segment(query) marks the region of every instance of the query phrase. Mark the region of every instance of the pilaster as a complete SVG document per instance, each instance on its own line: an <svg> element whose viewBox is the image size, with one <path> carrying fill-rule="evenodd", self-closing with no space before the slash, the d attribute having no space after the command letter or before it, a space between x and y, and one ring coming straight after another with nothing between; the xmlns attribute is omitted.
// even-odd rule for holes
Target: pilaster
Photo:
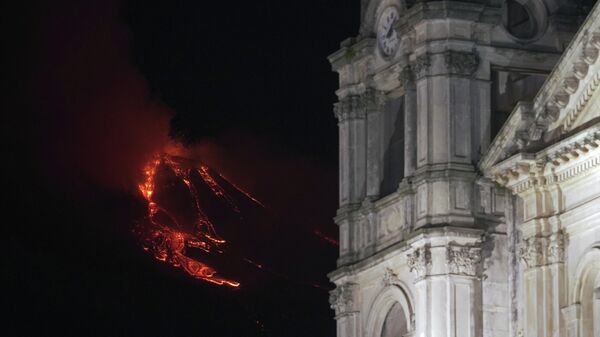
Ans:
<svg viewBox="0 0 600 337"><path fill-rule="evenodd" d="M329 303L330 301L331 308L335 310L335 318L337 322L337 336L352 337L360 337L360 328L359 311L357 310L358 300L358 284L350 282L346 282L338 286L330 292Z"/></svg>
<svg viewBox="0 0 600 337"><path fill-rule="evenodd" d="M367 166L366 193L367 199L376 200L380 194L380 188L383 177L383 168L382 164L385 148L382 131L383 127L383 112L386 100L384 92L370 88L361 96L365 105L367 124Z"/></svg>
<svg viewBox="0 0 600 337"><path fill-rule="evenodd" d="M458 337L472 337L481 336L482 331L481 320L481 236L476 232L463 232L463 230L446 228L437 232L433 231L411 243L412 251L407 254L407 264L416 277L415 283L416 293L416 327L415 336Z"/></svg>
<svg viewBox="0 0 600 337"><path fill-rule="evenodd" d="M564 261L564 235L560 230L547 235L539 234L524 238L519 249L519 254L524 270L523 277L525 302L523 327L526 337L533 337L564 336L566 328L562 318L561 310L567 302L566 279Z"/></svg>
<svg viewBox="0 0 600 337"><path fill-rule="evenodd" d="M405 177L409 177L413 175L416 169L417 143L417 108L416 93L415 74L410 66L406 66L399 75L404 91L404 146L404 173Z"/></svg>
<svg viewBox="0 0 600 337"><path fill-rule="evenodd" d="M339 196L340 207L360 203L365 196L366 174L366 111L363 99L360 95L351 95L344 98L334 105L334 112L338 120L339 134L339 167L340 187Z"/></svg>

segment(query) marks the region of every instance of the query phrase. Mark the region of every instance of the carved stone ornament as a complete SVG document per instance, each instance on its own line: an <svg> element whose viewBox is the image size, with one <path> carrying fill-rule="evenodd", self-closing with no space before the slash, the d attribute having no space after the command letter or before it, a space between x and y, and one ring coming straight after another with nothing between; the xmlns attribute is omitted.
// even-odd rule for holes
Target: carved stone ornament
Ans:
<svg viewBox="0 0 600 337"><path fill-rule="evenodd" d="M383 111L386 102L385 93L381 91L372 88L368 88L361 96L365 108L367 113L375 112L379 112Z"/></svg>
<svg viewBox="0 0 600 337"><path fill-rule="evenodd" d="M447 68L450 73L461 75L466 75L470 76L478 69L479 63L479 57L473 52L462 52L450 50L444 52L444 60Z"/></svg>
<svg viewBox="0 0 600 337"><path fill-rule="evenodd" d="M450 274L454 274L472 276L476 276L478 269L479 262L481 261L481 249L477 247L451 245L447 247L447 261L448 271Z"/></svg>
<svg viewBox="0 0 600 337"><path fill-rule="evenodd" d="M415 79L415 75L411 66L406 65L399 74L398 77L399 80L405 88L413 85Z"/></svg>
<svg viewBox="0 0 600 337"><path fill-rule="evenodd" d="M344 98L340 101L334 104L334 114L338 121L342 122L347 120L364 119L368 113L378 112L382 111L385 105L385 94L379 90L368 88L365 92L359 95L351 95Z"/></svg>
<svg viewBox="0 0 600 337"><path fill-rule="evenodd" d="M397 274L390 268L386 268L382 280L383 285L386 286L396 285L399 284L399 278Z"/></svg>
<svg viewBox="0 0 600 337"><path fill-rule="evenodd" d="M560 263L564 262L565 256L564 237L561 231L550 236L547 252L547 258L549 264Z"/></svg>
<svg viewBox="0 0 600 337"><path fill-rule="evenodd" d="M519 256L521 260L525 267L529 268L533 268L544 265L543 252L543 238L539 237L532 237L524 240L519 248Z"/></svg>
<svg viewBox="0 0 600 337"><path fill-rule="evenodd" d="M354 283L347 283L340 285L330 292L329 301L331 308L335 310L336 315L347 313L353 311L354 301L354 295L355 289L357 285Z"/></svg>
<svg viewBox="0 0 600 337"><path fill-rule="evenodd" d="M360 119L364 119L366 115L363 102L359 95L351 95L334 104L334 113L339 122L342 122L348 120Z"/></svg>
<svg viewBox="0 0 600 337"><path fill-rule="evenodd" d="M414 272L418 280L426 276L431 265L431 254L428 246L424 246L414 250L413 252L407 255L407 263L409 267L410 271Z"/></svg>
<svg viewBox="0 0 600 337"><path fill-rule="evenodd" d="M412 66L412 68L414 72L414 76L418 79L422 78L428 74L431 63L429 54L424 54L419 56L418 56Z"/></svg>

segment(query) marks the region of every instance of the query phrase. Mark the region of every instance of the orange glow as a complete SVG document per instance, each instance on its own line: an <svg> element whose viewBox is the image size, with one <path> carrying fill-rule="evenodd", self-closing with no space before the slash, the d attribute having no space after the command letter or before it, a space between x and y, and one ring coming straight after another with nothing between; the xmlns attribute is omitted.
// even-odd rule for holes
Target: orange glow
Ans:
<svg viewBox="0 0 600 337"><path fill-rule="evenodd" d="M202 165L197 171L200 175L204 182L208 185L215 195L224 198L235 211L239 213L239 210L235 204L232 199L224 190L213 178L210 174L209 170L207 166Z"/></svg>
<svg viewBox="0 0 600 337"><path fill-rule="evenodd" d="M191 248L207 253L223 253L222 246L227 242L218 236L213 224L203 211L198 192L190 174L197 172L202 180L217 197L224 199L235 212L240 212L234 200L216 180L207 166L202 165L198 168L194 167L189 160L178 157L163 154L158 155L145 166L143 170L144 181L137 186L147 203L147 221L140 229L139 233L142 239L144 250L152 253L156 259L170 264L175 267L180 267L190 275L198 279L218 285L233 287L240 287L239 282L220 277L215 269L203 262L189 256L186 251ZM176 217L172 214L156 200L156 181L157 173L160 167L166 168L174 173L187 189L193 201L193 205L196 212L196 219L193 230L185 230ZM251 200L262 206L260 202L244 191L217 173L221 179L228 183ZM259 264L252 262L258 269L263 267Z"/></svg>

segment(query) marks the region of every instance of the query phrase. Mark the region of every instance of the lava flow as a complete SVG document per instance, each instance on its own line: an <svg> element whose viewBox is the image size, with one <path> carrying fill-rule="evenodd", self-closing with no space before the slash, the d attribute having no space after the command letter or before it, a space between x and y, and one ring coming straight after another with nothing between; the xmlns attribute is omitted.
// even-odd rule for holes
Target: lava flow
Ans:
<svg viewBox="0 0 600 337"><path fill-rule="evenodd" d="M234 200L217 181L211 172L215 172L219 179L229 183L223 176L202 164L198 165L184 158L163 154L155 157L144 168L144 181L139 185L139 189L147 202L147 220L138 229L145 250L151 252L156 259L170 264L176 267L180 267L193 277L219 285L238 287L241 283L218 276L215 269L196 258L190 257L189 250L196 249L205 253L222 253L225 240L219 237L212 222L203 210L200 196L194 181L194 177L201 179L215 196L223 199L232 210L239 213L240 211ZM157 196L157 188L165 189L178 184L184 186L191 199L191 207L194 213L191 221L183 221L181 216L170 210L172 207L165 206L166 201ZM175 178L166 182L161 186L157 186L159 170L165 170ZM249 194L231 183L231 186L254 202L262 206L258 201Z"/></svg>

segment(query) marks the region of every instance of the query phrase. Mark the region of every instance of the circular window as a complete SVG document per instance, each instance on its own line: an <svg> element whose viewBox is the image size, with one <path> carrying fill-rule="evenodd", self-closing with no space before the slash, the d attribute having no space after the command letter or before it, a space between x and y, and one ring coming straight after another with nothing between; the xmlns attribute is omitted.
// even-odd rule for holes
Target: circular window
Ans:
<svg viewBox="0 0 600 337"><path fill-rule="evenodd" d="M534 38L537 33L537 23L529 8L514 0L509 0L505 2L504 9L504 25L507 31L516 38L525 40Z"/></svg>

